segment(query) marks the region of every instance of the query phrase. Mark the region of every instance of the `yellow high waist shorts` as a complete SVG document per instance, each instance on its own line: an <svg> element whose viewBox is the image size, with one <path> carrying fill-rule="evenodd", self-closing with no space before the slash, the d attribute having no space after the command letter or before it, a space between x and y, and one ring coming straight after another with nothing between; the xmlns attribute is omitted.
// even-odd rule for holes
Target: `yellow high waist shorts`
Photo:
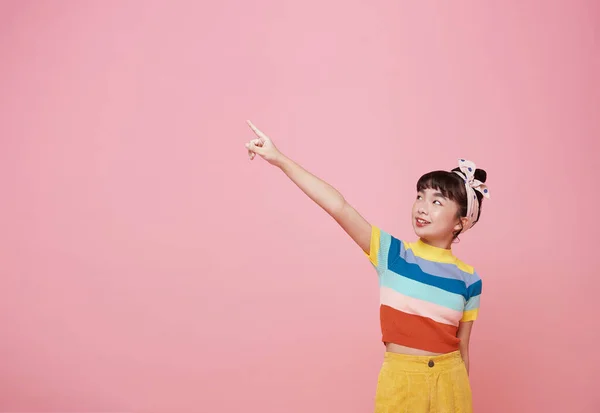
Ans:
<svg viewBox="0 0 600 413"><path fill-rule="evenodd" d="M466 368L459 351L437 356L412 356L386 352L379 375L375 401L375 413L472 413L472 397L470 384Z"/></svg>

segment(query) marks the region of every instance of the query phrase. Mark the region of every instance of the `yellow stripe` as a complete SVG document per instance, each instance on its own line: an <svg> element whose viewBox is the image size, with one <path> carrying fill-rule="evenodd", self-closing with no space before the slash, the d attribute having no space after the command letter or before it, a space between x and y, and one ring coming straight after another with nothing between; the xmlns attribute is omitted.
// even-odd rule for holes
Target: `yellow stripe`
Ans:
<svg viewBox="0 0 600 413"><path fill-rule="evenodd" d="M478 314L479 309L474 309L472 310L468 310L463 312L463 316L461 320L461 322L465 322L477 320Z"/></svg>
<svg viewBox="0 0 600 413"><path fill-rule="evenodd" d="M372 226L371 236L370 243L370 249L369 254L365 253L369 258L372 264L377 267L378 265L378 257L380 242L380 230L378 227Z"/></svg>
<svg viewBox="0 0 600 413"><path fill-rule="evenodd" d="M471 266L457 259L455 262L455 265L461 270L467 273L472 274L474 273L474 268Z"/></svg>

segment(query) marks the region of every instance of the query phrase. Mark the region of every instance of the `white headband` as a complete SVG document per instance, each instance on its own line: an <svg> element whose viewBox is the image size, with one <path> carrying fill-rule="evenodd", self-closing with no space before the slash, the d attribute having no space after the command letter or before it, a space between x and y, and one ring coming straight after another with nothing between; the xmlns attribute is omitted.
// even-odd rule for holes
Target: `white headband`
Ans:
<svg viewBox="0 0 600 413"><path fill-rule="evenodd" d="M457 174L464 180L467 196L467 224L463 227L462 234L472 227L478 216L479 210L479 203L475 191L479 192L486 198L490 198L488 187L482 182L474 178L474 174L477 166L472 162L464 159L459 159L459 167L461 171L453 171Z"/></svg>

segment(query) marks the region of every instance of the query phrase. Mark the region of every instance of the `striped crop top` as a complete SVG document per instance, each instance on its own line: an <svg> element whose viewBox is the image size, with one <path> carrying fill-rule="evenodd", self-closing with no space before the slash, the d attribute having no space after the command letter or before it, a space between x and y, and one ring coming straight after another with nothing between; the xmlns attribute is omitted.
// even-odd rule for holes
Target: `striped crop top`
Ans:
<svg viewBox="0 0 600 413"><path fill-rule="evenodd" d="M399 240L377 227L372 227L369 259L378 272L380 291L380 317L382 336L382 341L437 353L447 353L458 350L460 341L457 337L458 323L475 320L478 315L482 285L482 281L472 267L465 264L456 258L451 251L429 245L420 240L410 243Z"/></svg>

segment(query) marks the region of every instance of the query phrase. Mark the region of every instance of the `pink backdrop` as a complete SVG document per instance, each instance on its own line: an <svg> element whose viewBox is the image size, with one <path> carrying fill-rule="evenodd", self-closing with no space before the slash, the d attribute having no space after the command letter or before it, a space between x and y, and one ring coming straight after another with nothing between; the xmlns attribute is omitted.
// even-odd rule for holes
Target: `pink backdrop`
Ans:
<svg viewBox="0 0 600 413"><path fill-rule="evenodd" d="M472 335L471 373L476 412L598 412L600 401L597 385L599 375L598 266L593 260L598 241L598 164L600 121L599 2L592 1L439 2L276 0L234 1L7 1L0 2L0 162L1 188L0 411L115 412L370 412L383 350L379 339L377 282L370 264L345 233L280 173L260 160L249 163L243 144L252 137L244 122L248 117L273 138L283 151L338 188L367 219L400 237L413 237L409 217L416 179L427 170L454 167L457 157L469 157L488 170L493 199L485 204L481 221L455 250L485 278L482 309Z"/></svg>

